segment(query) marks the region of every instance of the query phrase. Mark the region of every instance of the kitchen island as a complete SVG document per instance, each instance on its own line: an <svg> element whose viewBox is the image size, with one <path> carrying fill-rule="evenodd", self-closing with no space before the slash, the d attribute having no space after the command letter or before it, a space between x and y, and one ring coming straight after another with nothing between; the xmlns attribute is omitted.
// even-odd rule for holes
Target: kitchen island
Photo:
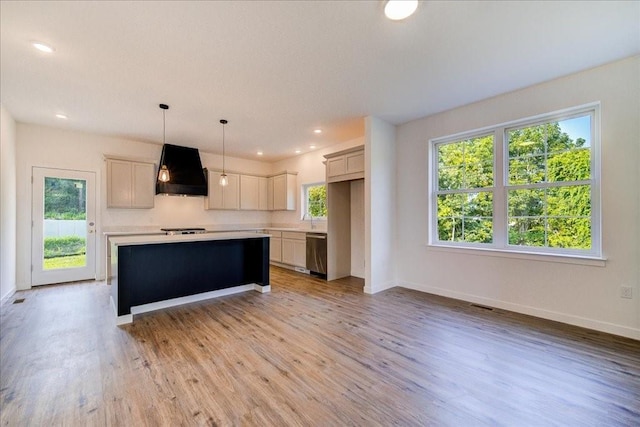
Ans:
<svg viewBox="0 0 640 427"><path fill-rule="evenodd" d="M113 237L109 239L111 247L111 303L117 317L117 324L132 323L133 315L178 305L250 290L269 293L269 235L247 232L221 232L217 233L178 235L142 235Z"/></svg>

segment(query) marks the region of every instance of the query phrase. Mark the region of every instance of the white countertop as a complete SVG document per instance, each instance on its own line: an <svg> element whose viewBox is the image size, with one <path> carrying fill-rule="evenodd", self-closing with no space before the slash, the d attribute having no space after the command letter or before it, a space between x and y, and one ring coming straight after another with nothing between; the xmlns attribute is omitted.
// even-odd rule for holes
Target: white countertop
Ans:
<svg viewBox="0 0 640 427"><path fill-rule="evenodd" d="M325 230L306 228L292 228L270 227L265 227L264 230L266 231L270 230L277 231L301 232L305 233L309 232L316 233L321 233L325 234L328 232Z"/></svg>
<svg viewBox="0 0 640 427"><path fill-rule="evenodd" d="M154 234L152 235L123 235L111 237L109 239L111 243L117 246L143 245L150 244L178 243L185 242L220 240L226 240L243 239L261 237L268 237L270 235L253 232L214 232L210 233L177 235Z"/></svg>

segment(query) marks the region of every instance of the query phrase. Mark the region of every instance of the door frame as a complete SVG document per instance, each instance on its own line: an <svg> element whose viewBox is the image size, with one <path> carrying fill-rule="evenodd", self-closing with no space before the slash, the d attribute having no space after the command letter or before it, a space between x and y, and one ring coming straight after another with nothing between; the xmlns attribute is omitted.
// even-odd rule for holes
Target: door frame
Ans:
<svg viewBox="0 0 640 427"><path fill-rule="evenodd" d="M96 222L96 172L66 169L32 166L31 181L31 250L31 286L86 280L95 280L97 276L97 250L98 240L96 236L97 227ZM44 205L44 177L52 177L66 179L76 179L86 181L86 219L87 223L86 254L86 263L85 267L48 270L42 268L44 229L43 223Z"/></svg>

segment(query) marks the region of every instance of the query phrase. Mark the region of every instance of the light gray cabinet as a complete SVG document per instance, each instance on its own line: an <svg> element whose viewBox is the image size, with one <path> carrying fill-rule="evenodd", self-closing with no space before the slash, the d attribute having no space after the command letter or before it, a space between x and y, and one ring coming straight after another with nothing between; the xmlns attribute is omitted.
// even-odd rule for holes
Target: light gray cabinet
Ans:
<svg viewBox="0 0 640 427"><path fill-rule="evenodd" d="M156 180L154 163L106 157L107 169L107 208L127 208L131 209L154 208L155 184Z"/></svg>
<svg viewBox="0 0 640 427"><path fill-rule="evenodd" d="M227 174L228 180L228 185L223 187L219 183L221 171L208 170L208 195L205 199L205 209L236 210L240 209L240 175L229 173Z"/></svg>
<svg viewBox="0 0 640 427"><path fill-rule="evenodd" d="M282 263L292 265L298 267L306 268L306 233L302 232L282 232Z"/></svg>
<svg viewBox="0 0 640 427"><path fill-rule="evenodd" d="M352 180L364 178L365 162L363 146L360 146L323 156L326 158L326 175L328 183Z"/></svg>
<svg viewBox="0 0 640 427"><path fill-rule="evenodd" d="M296 210L296 196L297 174L286 172L285 173L279 174L272 177L273 183L273 206L272 210Z"/></svg>

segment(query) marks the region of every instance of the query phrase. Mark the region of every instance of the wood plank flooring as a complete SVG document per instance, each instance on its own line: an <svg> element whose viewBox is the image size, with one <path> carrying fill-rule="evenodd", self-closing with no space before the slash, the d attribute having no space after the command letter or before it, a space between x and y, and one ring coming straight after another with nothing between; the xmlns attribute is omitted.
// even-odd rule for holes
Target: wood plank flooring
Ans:
<svg viewBox="0 0 640 427"><path fill-rule="evenodd" d="M24 303L2 305L0 319L0 425L130 426L233 425L288 426L425 426L640 426L640 342L498 310L488 311L463 302L398 288L371 296L362 293L362 280L352 279L328 282L286 270L271 268L272 293L249 292L137 316L133 324L117 328L109 305L108 286L103 282L56 285L17 293L13 299L25 298Z"/></svg>

